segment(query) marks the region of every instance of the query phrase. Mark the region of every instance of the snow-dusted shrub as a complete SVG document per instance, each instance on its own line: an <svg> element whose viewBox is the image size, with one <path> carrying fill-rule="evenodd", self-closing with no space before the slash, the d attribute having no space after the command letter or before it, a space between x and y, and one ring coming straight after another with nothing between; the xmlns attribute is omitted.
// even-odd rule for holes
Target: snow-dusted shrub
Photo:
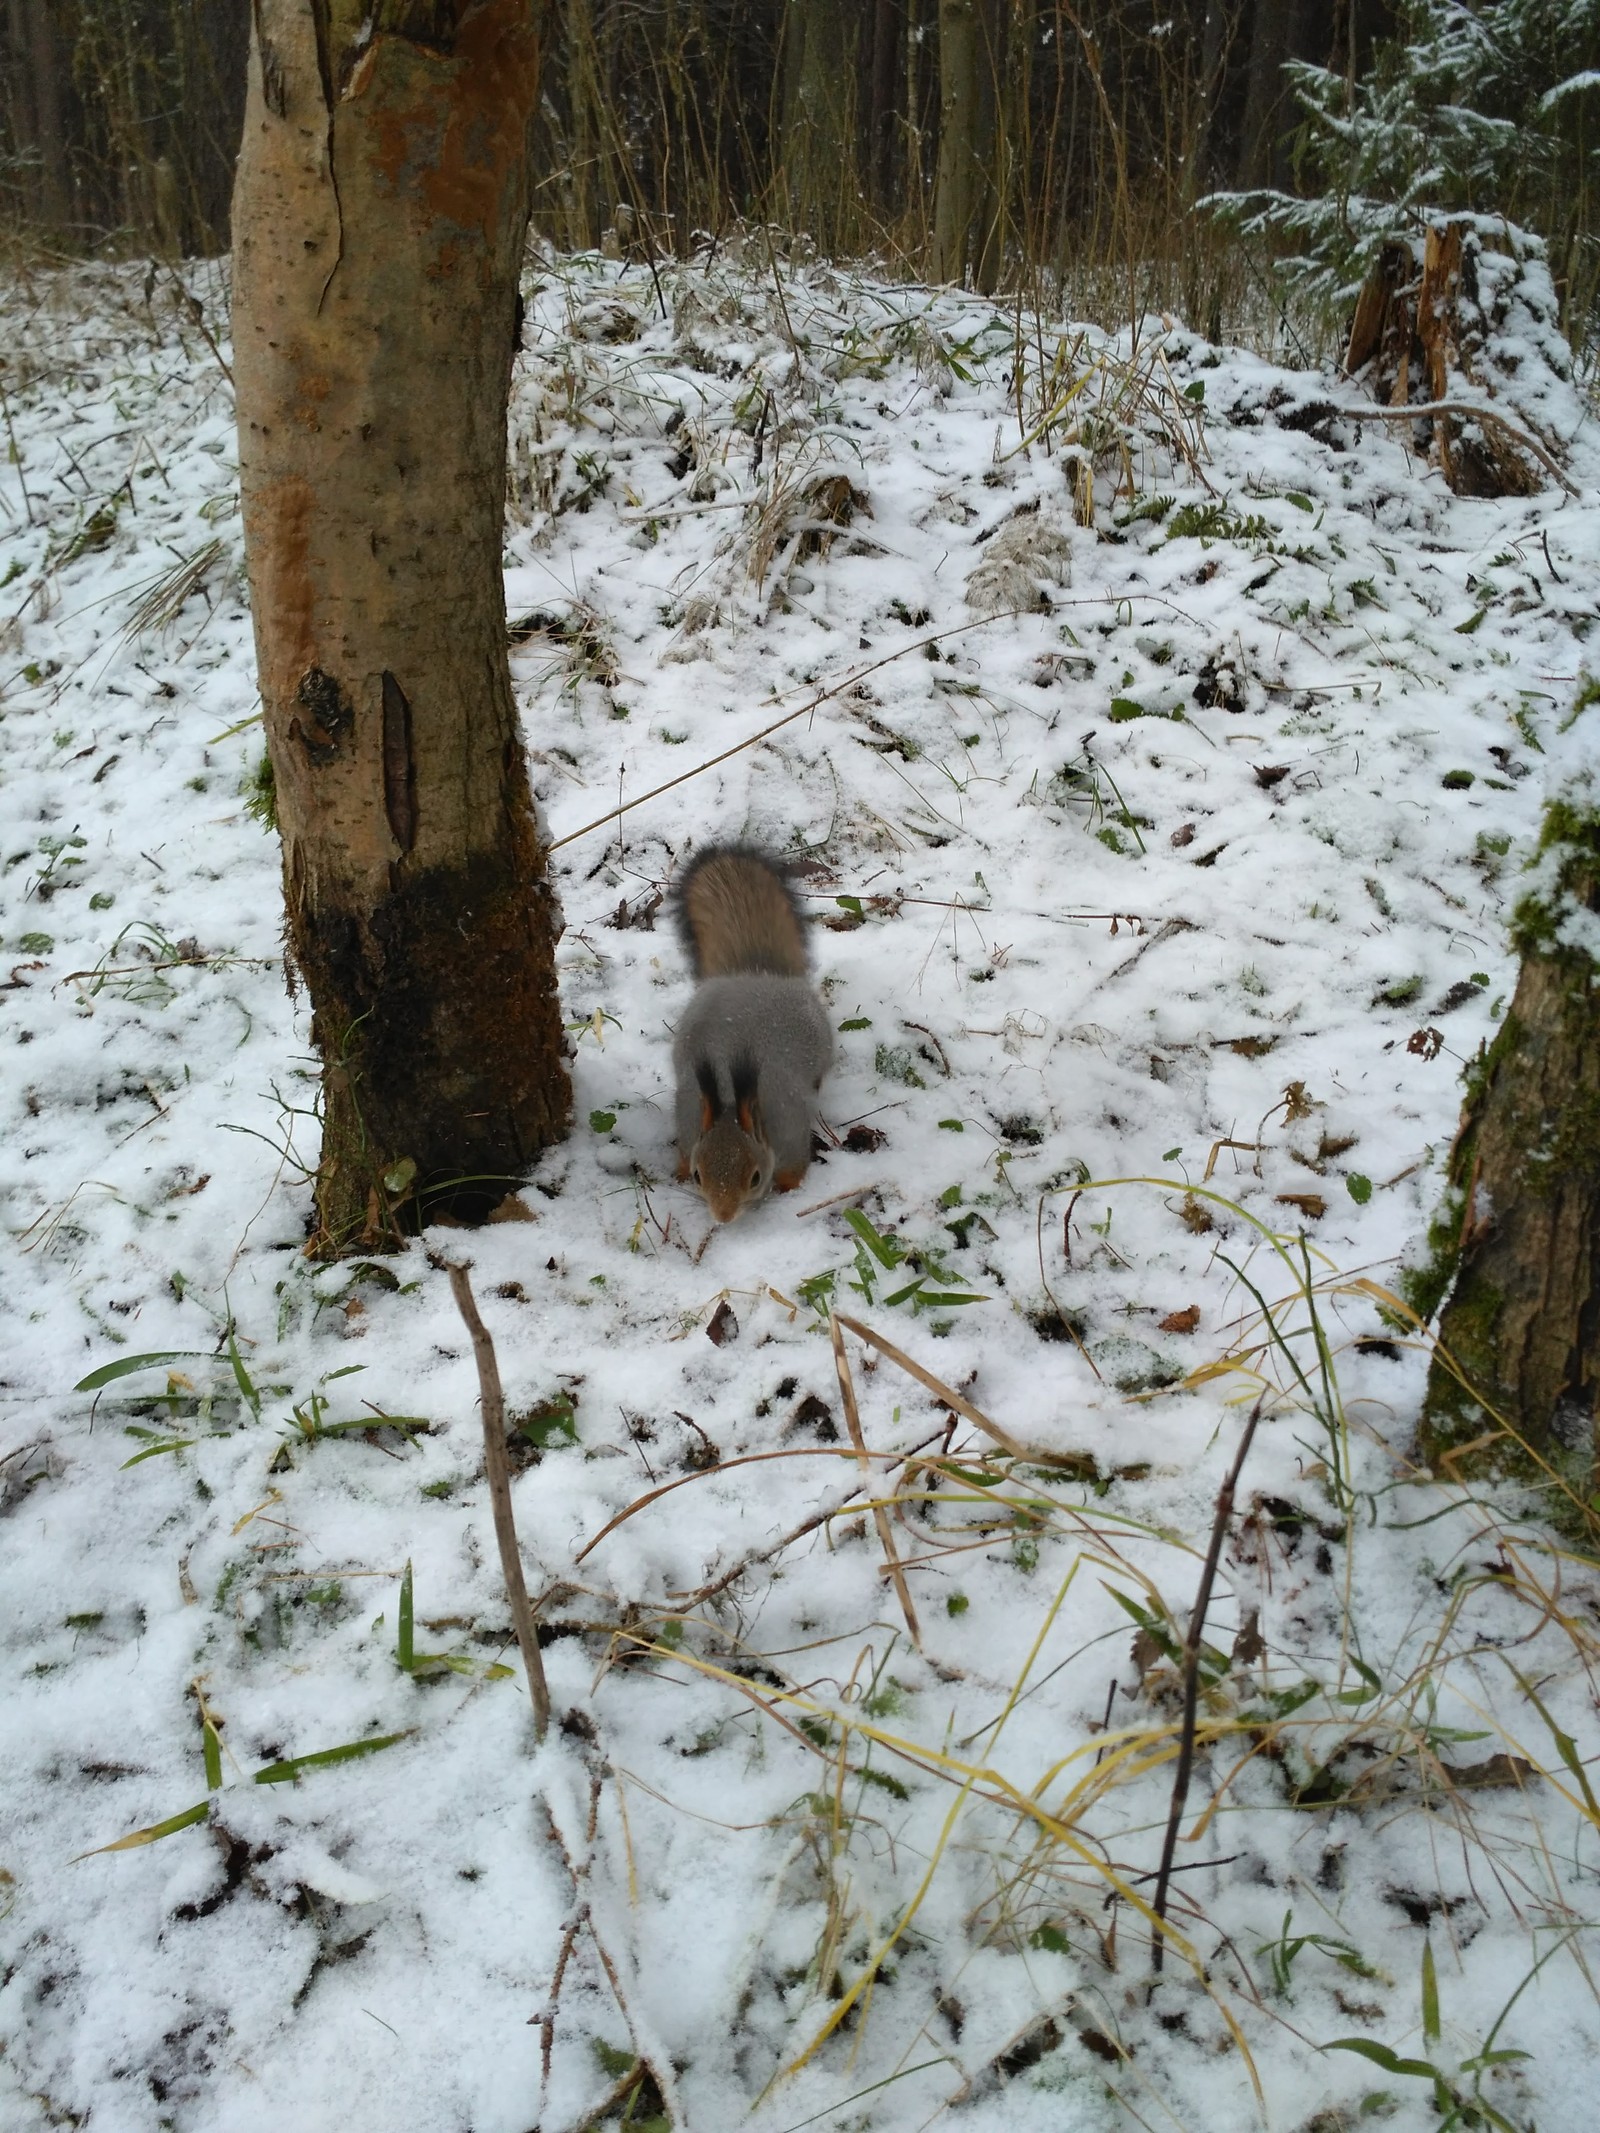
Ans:
<svg viewBox="0 0 1600 2133"><path fill-rule="evenodd" d="M1295 156L1302 196L1273 191L1214 195L1207 205L1248 234L1270 233L1298 248L1281 265L1306 296L1335 310L1351 302L1385 242L1416 241L1423 226L1445 213L1464 211L1513 219L1545 238L1565 300L1568 330L1581 337L1590 332L1600 273L1600 232L1589 226L1586 175L1600 88L1600 0L1404 0L1396 38L1380 46L1364 79L1300 62L1289 67L1303 115Z"/></svg>

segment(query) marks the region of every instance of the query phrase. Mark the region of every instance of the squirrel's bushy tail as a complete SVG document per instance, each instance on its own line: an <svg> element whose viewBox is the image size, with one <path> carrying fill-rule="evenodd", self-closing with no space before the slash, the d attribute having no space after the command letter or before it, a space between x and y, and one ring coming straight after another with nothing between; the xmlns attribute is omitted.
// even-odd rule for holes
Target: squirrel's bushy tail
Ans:
<svg viewBox="0 0 1600 2133"><path fill-rule="evenodd" d="M744 973L804 977L808 963L803 921L792 893L775 864L758 850L725 844L703 850L683 874L676 897L676 913L697 980Z"/></svg>

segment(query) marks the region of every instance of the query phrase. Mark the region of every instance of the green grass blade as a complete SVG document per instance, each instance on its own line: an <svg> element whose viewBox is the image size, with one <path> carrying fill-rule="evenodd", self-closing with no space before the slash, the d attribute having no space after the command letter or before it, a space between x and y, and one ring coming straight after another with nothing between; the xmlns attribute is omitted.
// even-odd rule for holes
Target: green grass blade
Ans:
<svg viewBox="0 0 1600 2133"><path fill-rule="evenodd" d="M904 1258L903 1250L899 1251L877 1231L868 1218L857 1209L852 1208L845 1211L844 1218L846 1223L878 1263L886 1270L894 1270Z"/></svg>
<svg viewBox="0 0 1600 2133"><path fill-rule="evenodd" d="M1424 2039L1429 2044L1438 2042L1441 2035L1441 2020L1435 1960L1430 1940L1425 1940L1421 1961L1421 2002Z"/></svg>
<svg viewBox="0 0 1600 2133"><path fill-rule="evenodd" d="M211 1355L203 1351L165 1351L120 1358L91 1372L72 1387L75 1392L94 1392L121 1378L141 1371L185 1361L212 1361Z"/></svg>
<svg viewBox="0 0 1600 2133"><path fill-rule="evenodd" d="M397 1660L403 1671L411 1672L415 1666L413 1579L412 1564L408 1558L402 1577L399 1605L397 1648Z"/></svg>
<svg viewBox="0 0 1600 2133"><path fill-rule="evenodd" d="M259 1785L294 1781L303 1771L358 1759L377 1753L408 1737L411 1729L344 1744L337 1747L280 1760L253 1773L252 1782Z"/></svg>
<svg viewBox="0 0 1600 2133"><path fill-rule="evenodd" d="M1322 2046L1322 2050L1339 2050L1357 2053L1391 2074L1411 2075L1433 2082L1436 2069L1427 2061L1400 2057L1388 2046L1366 2038L1340 2038Z"/></svg>
<svg viewBox="0 0 1600 2133"><path fill-rule="evenodd" d="M1563 1763L1579 1787L1591 1819L1600 1827L1600 1808L1572 1737L1561 1730L1543 1701L1518 1669L1512 1667L1511 1672L1549 1730Z"/></svg>
<svg viewBox="0 0 1600 2133"><path fill-rule="evenodd" d="M261 1413L261 1397L246 1369L238 1348L233 1326L230 1322L227 1341L227 1353L238 1388L254 1419L259 1422Z"/></svg>
<svg viewBox="0 0 1600 2133"><path fill-rule="evenodd" d="M205 1775L208 1791L214 1792L222 1786L222 1765L219 1733L209 1717L203 1719L203 1751Z"/></svg>
<svg viewBox="0 0 1600 2133"><path fill-rule="evenodd" d="M79 1854L71 1863L104 1853L125 1851L146 1846L207 1819L210 1812L211 1803L209 1798L182 1812L159 1823L128 1834L110 1843Z"/></svg>
<svg viewBox="0 0 1600 2133"><path fill-rule="evenodd" d="M169 1438L148 1444L122 1463L120 1470L124 1471L149 1458L177 1452L190 1447L196 1440Z"/></svg>
<svg viewBox="0 0 1600 2133"><path fill-rule="evenodd" d="M332 1423L321 1423L316 1433L323 1437L335 1435L376 1430L385 1427L401 1429L427 1429L431 1425L428 1417L396 1415L375 1411L364 1417L356 1417Z"/></svg>

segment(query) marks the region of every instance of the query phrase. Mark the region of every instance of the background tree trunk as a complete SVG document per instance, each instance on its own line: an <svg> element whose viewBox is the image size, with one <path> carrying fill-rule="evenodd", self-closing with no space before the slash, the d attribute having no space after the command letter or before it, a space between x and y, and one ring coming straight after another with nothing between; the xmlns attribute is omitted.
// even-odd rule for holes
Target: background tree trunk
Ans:
<svg viewBox="0 0 1600 2133"><path fill-rule="evenodd" d="M1543 841L1546 888L1517 907L1516 936L1524 958L1513 1003L1495 1043L1469 1082L1469 1099L1451 1161L1451 1195L1435 1228L1436 1280L1455 1276L1437 1331L1475 1393L1588 1505L1600 1479L1600 1039L1600 965L1583 944L1600 936L1600 814L1559 803L1548 810ZM1535 1471L1535 1462L1509 1457L1480 1401L1437 1359L1429 1375L1422 1448L1433 1461L1473 1443L1492 1464Z"/></svg>
<svg viewBox="0 0 1600 2133"><path fill-rule="evenodd" d="M1243 190L1264 187L1290 188L1294 180L1289 138L1300 114L1284 65L1288 60L1329 59L1332 34L1331 19L1319 0L1256 0L1254 25L1250 43L1245 107L1242 121L1238 184Z"/></svg>
<svg viewBox="0 0 1600 2133"><path fill-rule="evenodd" d="M873 204L880 215L887 216L895 207L900 107L897 94L905 36L902 0L873 0L872 59L868 131L868 157Z"/></svg>
<svg viewBox="0 0 1600 2133"><path fill-rule="evenodd" d="M32 218L52 233L64 228L69 215L69 187L61 106L61 57L47 0L9 0L8 17L13 73L8 95L13 139L24 161L25 196Z"/></svg>
<svg viewBox="0 0 1600 2133"><path fill-rule="evenodd" d="M855 223L860 192L856 146L858 91L862 83L862 28L866 26L870 59L871 24L864 25L857 0L789 0L785 21L785 81L782 176L791 227L810 230L824 241Z"/></svg>
<svg viewBox="0 0 1600 2133"><path fill-rule="evenodd" d="M969 260L974 264L976 286L987 294L997 285L1000 265L999 198L995 180L996 118L1000 62L1000 0L939 0L940 126L934 204L934 278L958 284L964 281Z"/></svg>
<svg viewBox="0 0 1600 2133"><path fill-rule="evenodd" d="M245 529L261 690L282 831L289 945L310 992L323 1075L323 1157L316 1188L320 1243L332 1252L389 1240L429 1205L481 1213L563 1129L570 1102L553 971L554 920L509 683L501 564L507 405L529 197L527 133L538 98L542 17L537 0L494 0L465 11L444 0L386 0L369 35L369 0L257 0L245 129L235 200L234 334Z"/></svg>

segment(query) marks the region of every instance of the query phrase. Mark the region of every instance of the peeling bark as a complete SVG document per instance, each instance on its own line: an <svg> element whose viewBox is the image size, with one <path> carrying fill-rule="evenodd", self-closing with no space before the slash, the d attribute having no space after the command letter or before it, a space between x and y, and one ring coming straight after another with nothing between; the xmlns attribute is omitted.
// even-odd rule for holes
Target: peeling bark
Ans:
<svg viewBox="0 0 1600 2133"><path fill-rule="evenodd" d="M255 0L249 99L235 201L235 346L243 499L260 683L282 835L289 946L310 993L323 1076L324 1152L316 1190L319 1246L370 1249L441 1205L481 1213L563 1129L570 1105L553 971L555 922L509 682L501 569L506 413L529 194L527 138L538 95L542 9L532 0Z"/></svg>

